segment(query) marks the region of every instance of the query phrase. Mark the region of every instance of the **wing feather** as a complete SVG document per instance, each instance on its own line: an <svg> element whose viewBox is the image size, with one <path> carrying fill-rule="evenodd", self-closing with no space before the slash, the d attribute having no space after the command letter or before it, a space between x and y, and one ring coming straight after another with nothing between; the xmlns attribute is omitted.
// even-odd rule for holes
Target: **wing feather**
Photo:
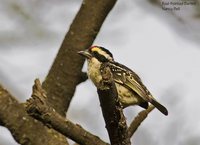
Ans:
<svg viewBox="0 0 200 145"><path fill-rule="evenodd" d="M149 95L151 95L149 91L147 89L143 84L140 78L137 74L127 67L119 63L115 62L114 62L110 64L111 71L112 71L115 82L122 85L135 92L144 100L150 102L150 98Z"/></svg>
<svg viewBox="0 0 200 145"><path fill-rule="evenodd" d="M128 89L132 90L133 91L139 95L144 101L152 103L155 107L163 113L163 114L168 115L168 112L166 108L158 102L156 100L151 94L146 87L142 82L140 78L137 74L127 67L123 65L116 62L112 62L111 64L110 62L110 66L113 76L115 82L122 85Z"/></svg>

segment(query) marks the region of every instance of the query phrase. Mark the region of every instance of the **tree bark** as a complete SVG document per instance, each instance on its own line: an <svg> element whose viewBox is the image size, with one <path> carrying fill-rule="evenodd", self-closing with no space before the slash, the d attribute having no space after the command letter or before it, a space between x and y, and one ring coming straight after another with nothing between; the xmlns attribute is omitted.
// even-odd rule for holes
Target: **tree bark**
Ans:
<svg viewBox="0 0 200 145"><path fill-rule="evenodd" d="M70 29L64 39L60 49L54 62L43 84L43 86L47 92L48 96L48 100L53 108L54 108L64 117L67 110L74 94L75 89L78 84L86 79L85 73L82 73L81 70L84 62L83 58L82 58L77 55L77 51L82 50L87 48L92 44L104 21L109 12L115 4L116 0L101 0L97 1L91 0L83 0L82 5L73 22L71 25ZM0 85L0 124L8 128L11 132L15 139L21 144L28 144L35 145L46 144L50 145L52 144L56 145L63 144L61 145L67 144L66 140L61 135L54 131L45 127L39 122L33 119L27 115L22 104L21 104L4 89Z"/></svg>
<svg viewBox="0 0 200 145"><path fill-rule="evenodd" d="M96 89L98 93L101 106L104 119L106 124L106 128L108 132L111 144L112 145L131 145L130 141L130 137L128 135L126 120L123 113L123 108L119 101L117 90L113 79L112 74L107 64L102 64L101 69L102 75L102 79L103 77L100 87Z"/></svg>
<svg viewBox="0 0 200 145"><path fill-rule="evenodd" d="M41 121L46 125L53 128L67 137L78 143L82 145L96 145L94 144L103 145L108 145L108 144L104 142L98 137L90 133L81 127L80 125L72 123L71 121L67 120L58 113L51 107L49 105L47 101L46 100L46 91L45 93L38 79L36 79L33 87L33 91L32 96L27 102L27 112L32 116L37 119Z"/></svg>
<svg viewBox="0 0 200 145"><path fill-rule="evenodd" d="M19 144L24 145L44 145L42 144L49 145L68 145L68 144L65 138L59 134L54 130L46 127L40 122L34 119L27 114L25 110L25 107L21 104L6 90L0 85L0 125L4 126L9 129L15 139Z"/></svg>
<svg viewBox="0 0 200 145"><path fill-rule="evenodd" d="M81 71L83 66L84 60L83 58L77 55L78 51L86 49L91 46L99 31L106 17L110 11L113 7L117 0L100 0L96 1L92 0L83 0L81 7L69 29L68 33L67 33L59 51L55 60L43 84L43 88L47 91L48 100L53 108L63 116L65 116L76 88L77 84L79 84L82 73Z"/></svg>

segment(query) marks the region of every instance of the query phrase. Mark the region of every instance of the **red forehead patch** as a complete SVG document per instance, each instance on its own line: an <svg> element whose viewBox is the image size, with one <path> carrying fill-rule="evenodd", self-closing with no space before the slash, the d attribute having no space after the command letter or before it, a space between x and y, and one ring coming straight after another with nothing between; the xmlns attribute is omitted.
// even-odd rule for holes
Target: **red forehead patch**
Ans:
<svg viewBox="0 0 200 145"><path fill-rule="evenodd" d="M93 46L92 46L88 49L93 50L91 49L98 47L96 48L100 47L95 45Z"/></svg>

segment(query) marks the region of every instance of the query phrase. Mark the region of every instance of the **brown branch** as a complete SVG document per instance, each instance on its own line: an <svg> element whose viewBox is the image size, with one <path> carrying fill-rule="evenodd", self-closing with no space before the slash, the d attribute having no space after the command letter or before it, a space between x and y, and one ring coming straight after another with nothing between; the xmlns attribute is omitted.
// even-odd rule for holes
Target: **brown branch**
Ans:
<svg viewBox="0 0 200 145"><path fill-rule="evenodd" d="M116 87L113 81L112 75L110 69L106 65L102 65L101 72L102 70L102 75L103 81L102 79L102 84L97 90L99 97L100 102L102 110L102 111L106 125L106 126L109 136L111 144L112 145L130 145L130 139L128 135L127 128L126 120L123 114L122 107L122 106L119 101L117 92Z"/></svg>
<svg viewBox="0 0 200 145"><path fill-rule="evenodd" d="M91 0L83 0L82 5L73 22L70 29L65 37L60 49L54 62L43 84L43 88L44 87L48 95L48 101L63 117L67 111L76 87L80 83L86 79L81 71L84 61L81 57L77 56L77 51L82 50L92 45L93 41L101 27L101 26L109 12L115 4L116 0L101 0L97 1ZM9 93L0 86L0 123L9 129L17 141L21 144L27 144L28 141L33 145L37 145L42 143L50 145L67 144L65 140L59 134L54 131L50 129L45 128L41 123L29 117L24 110L23 105L19 104Z"/></svg>
<svg viewBox="0 0 200 145"><path fill-rule="evenodd" d="M73 22L71 25L69 30L65 37L60 49L54 62L43 84L43 88L47 91L48 100L53 108L55 108L61 115L65 116L66 112L67 111L75 91L76 86L80 83L81 71L84 61L85 60L77 55L77 51L83 50L91 46L99 31L106 17L114 5L117 0L97 0L99 1L91 0L83 0L82 5Z"/></svg>
<svg viewBox="0 0 200 145"><path fill-rule="evenodd" d="M64 118L51 107L49 105L47 101L46 100L46 94L41 85L38 79L36 79L33 88L32 98L30 98L27 102L27 111L30 115L39 120L49 127L51 127L67 137L78 143L82 145L96 145L94 144L103 145L108 145L108 144L104 142L98 137L94 135L93 135L82 128L80 125L76 124L76 125L71 122L72 121L66 120Z"/></svg>
<svg viewBox="0 0 200 145"><path fill-rule="evenodd" d="M138 114L131 123L129 128L128 129L128 134L130 138L135 132L143 121L147 118L148 114L155 108L153 105L151 105L147 108L149 109L144 110L139 113Z"/></svg>
<svg viewBox="0 0 200 145"><path fill-rule="evenodd" d="M25 145L29 144L34 145L46 144L51 145L68 145L65 138L55 131L46 127L41 123L29 116L25 111L25 110L24 106L19 103L11 94L0 85L0 124L5 127L9 129L16 141L20 144Z"/></svg>

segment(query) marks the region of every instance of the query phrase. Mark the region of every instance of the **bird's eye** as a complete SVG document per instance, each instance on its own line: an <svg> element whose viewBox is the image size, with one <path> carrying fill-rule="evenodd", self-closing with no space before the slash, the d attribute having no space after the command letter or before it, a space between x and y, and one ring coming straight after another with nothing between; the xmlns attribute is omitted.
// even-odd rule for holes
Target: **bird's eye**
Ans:
<svg viewBox="0 0 200 145"><path fill-rule="evenodd" d="M96 57L98 57L99 53L98 55L98 52L94 51L91 51L91 54Z"/></svg>
<svg viewBox="0 0 200 145"><path fill-rule="evenodd" d="M102 62L107 62L108 60L106 57L100 54L96 51L92 51L92 55L97 59Z"/></svg>
<svg viewBox="0 0 200 145"><path fill-rule="evenodd" d="M98 52L95 51L91 52L95 55L98 55Z"/></svg>

